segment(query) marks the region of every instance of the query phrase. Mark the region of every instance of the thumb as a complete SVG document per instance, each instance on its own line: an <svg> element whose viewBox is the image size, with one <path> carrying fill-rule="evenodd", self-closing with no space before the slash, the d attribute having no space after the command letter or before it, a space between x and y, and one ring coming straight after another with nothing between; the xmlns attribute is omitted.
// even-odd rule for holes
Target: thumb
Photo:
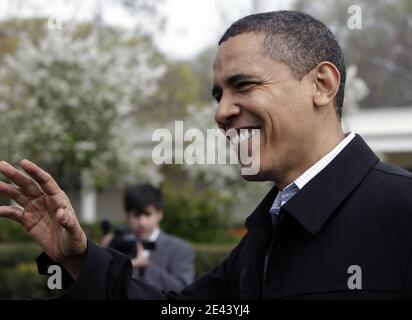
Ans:
<svg viewBox="0 0 412 320"><path fill-rule="evenodd" d="M65 211L65 209L61 208L57 210L56 217L60 225L65 229L71 234L74 234L76 231L77 223L76 219L72 215Z"/></svg>

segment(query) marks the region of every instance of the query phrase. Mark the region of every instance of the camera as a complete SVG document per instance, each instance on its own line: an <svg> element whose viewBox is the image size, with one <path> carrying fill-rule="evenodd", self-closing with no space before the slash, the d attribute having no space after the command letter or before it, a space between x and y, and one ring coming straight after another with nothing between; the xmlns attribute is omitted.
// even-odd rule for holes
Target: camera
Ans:
<svg viewBox="0 0 412 320"><path fill-rule="evenodd" d="M115 228L113 232L113 238L108 245L108 247L116 250L128 256L133 259L138 255L137 247L137 243L140 241L142 244L144 249L149 250L155 250L155 242L145 241L141 239L126 225L122 225ZM101 229L103 232L103 236L111 232L113 228L111 224L108 220L103 220L101 223Z"/></svg>

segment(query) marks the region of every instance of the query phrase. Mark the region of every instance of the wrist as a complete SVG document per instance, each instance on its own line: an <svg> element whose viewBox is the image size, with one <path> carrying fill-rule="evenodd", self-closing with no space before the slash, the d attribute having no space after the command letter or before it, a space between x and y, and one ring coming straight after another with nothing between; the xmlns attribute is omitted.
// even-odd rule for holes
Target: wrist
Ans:
<svg viewBox="0 0 412 320"><path fill-rule="evenodd" d="M147 267L149 264L149 263L148 259L144 258L136 258L132 260L132 265L134 268L138 268L138 269Z"/></svg>
<svg viewBox="0 0 412 320"><path fill-rule="evenodd" d="M72 278L76 281L79 277L83 269L83 267L85 263L87 255L87 246L83 253L79 255L66 260L63 264L62 262L63 267L68 271Z"/></svg>
<svg viewBox="0 0 412 320"><path fill-rule="evenodd" d="M86 257L86 255L84 255L84 257L75 258L68 262L63 265L65 269L69 272L73 279L76 281L79 277L83 268Z"/></svg>

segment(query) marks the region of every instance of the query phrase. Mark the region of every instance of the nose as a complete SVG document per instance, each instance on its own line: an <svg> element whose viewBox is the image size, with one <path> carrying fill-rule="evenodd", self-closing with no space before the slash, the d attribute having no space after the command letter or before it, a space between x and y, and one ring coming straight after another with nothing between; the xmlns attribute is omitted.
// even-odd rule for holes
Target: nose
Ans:
<svg viewBox="0 0 412 320"><path fill-rule="evenodd" d="M215 115L215 121L218 125L221 128L226 130L227 128L233 120L235 118L241 113L241 107L237 104L228 96L222 95L221 99L219 102Z"/></svg>
<svg viewBox="0 0 412 320"><path fill-rule="evenodd" d="M137 220L137 223L141 226L145 226L147 222L147 217L143 214L139 216Z"/></svg>

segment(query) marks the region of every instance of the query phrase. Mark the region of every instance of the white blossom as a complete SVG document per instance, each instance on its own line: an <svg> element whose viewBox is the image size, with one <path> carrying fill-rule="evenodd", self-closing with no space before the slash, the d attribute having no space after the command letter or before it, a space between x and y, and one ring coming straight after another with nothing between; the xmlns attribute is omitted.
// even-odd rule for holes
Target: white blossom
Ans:
<svg viewBox="0 0 412 320"><path fill-rule="evenodd" d="M38 161L54 163L67 160L63 158L68 154L75 156L72 160L79 170L90 169L97 177L99 173L112 169L107 167L112 159L119 159L126 166L137 159L129 159L131 153L124 150L125 143L119 141L128 139L121 130L122 124L131 112L136 110L141 102L156 89L156 79L163 73L163 68L150 65L151 52L141 44L130 45L130 40L118 33L115 38L112 34L99 36L93 32L80 37L76 23L67 23L69 27L59 31L46 29L40 41L35 42L25 33L19 34L19 45L15 52L5 57L0 69L0 116L0 124L2 131L0 138L0 157L15 162L22 158L31 157ZM121 160L128 157L128 161Z"/></svg>

